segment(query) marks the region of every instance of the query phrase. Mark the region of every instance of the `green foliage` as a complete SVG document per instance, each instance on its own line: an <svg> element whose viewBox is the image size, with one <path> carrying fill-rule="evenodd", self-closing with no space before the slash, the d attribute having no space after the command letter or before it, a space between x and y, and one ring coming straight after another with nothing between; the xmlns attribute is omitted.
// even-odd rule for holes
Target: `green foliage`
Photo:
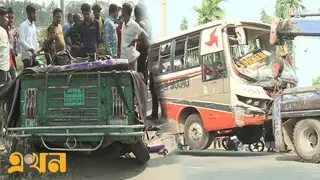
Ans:
<svg viewBox="0 0 320 180"><path fill-rule="evenodd" d="M187 17L183 17L182 21L180 25L180 30L183 31L188 29L188 20L185 18Z"/></svg>
<svg viewBox="0 0 320 180"><path fill-rule="evenodd" d="M271 16L270 16L266 13L265 9L262 9L260 17L260 19L262 22L267 24L271 24L272 19Z"/></svg>
<svg viewBox="0 0 320 180"><path fill-rule="evenodd" d="M320 83L320 77L319 75L316 79L312 79L312 85L314 86L315 85L319 85Z"/></svg>
<svg viewBox="0 0 320 180"><path fill-rule="evenodd" d="M284 19L289 18L294 9L298 8L299 9L303 11L306 11L306 8L303 4L303 0L277 0L275 6L275 16L279 18ZM267 14L264 9L261 12L260 20L263 22L271 24L271 17L267 15ZM286 43L288 47L290 54L293 58L294 60L294 50L295 48L292 40L287 40Z"/></svg>
<svg viewBox="0 0 320 180"><path fill-rule="evenodd" d="M34 4L37 9L37 23L36 21L37 26L47 26L51 23L52 19L52 13L54 9L58 7L54 0L53 2L52 0L46 7L45 3L41 4L39 4L33 1L26 0L22 1L18 0L8 0L4 2L3 0L0 0L0 2L4 3L6 6L7 7L12 7L14 11L15 15L15 18L14 27L19 27L22 22L26 20L27 16L26 11L26 6L30 4Z"/></svg>
<svg viewBox="0 0 320 180"><path fill-rule="evenodd" d="M198 25L204 24L217 20L223 19L225 15L225 10L220 7L220 3L224 2L228 2L225 0L202 0L202 5L203 6L199 7L194 6L193 9L195 11L198 13Z"/></svg>
<svg viewBox="0 0 320 180"><path fill-rule="evenodd" d="M298 8L305 12L306 8L303 4L303 0L278 0L276 1L275 10L275 15L276 17L286 19L284 18L289 18L292 10L296 8Z"/></svg>

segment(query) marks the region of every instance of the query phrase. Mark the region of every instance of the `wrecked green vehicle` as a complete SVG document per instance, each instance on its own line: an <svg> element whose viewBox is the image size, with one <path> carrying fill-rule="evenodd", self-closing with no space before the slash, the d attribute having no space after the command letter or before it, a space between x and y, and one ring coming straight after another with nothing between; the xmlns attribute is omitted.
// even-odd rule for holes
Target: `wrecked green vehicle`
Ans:
<svg viewBox="0 0 320 180"><path fill-rule="evenodd" d="M27 140L29 146L41 147L51 151L92 151L112 145L120 146L118 154L121 156L132 152L141 163L145 163L151 158L143 140L146 130L145 124L147 97L147 88L140 74L128 70L128 64L119 62L108 60L106 61L98 61L79 63L62 66L42 67L26 68L16 80L4 86L0 92L0 98L9 102L11 109L8 113L8 117L4 120L2 132L6 138L13 138L13 151L19 151L24 148L15 139ZM9 99L7 95L14 93L15 95Z"/></svg>

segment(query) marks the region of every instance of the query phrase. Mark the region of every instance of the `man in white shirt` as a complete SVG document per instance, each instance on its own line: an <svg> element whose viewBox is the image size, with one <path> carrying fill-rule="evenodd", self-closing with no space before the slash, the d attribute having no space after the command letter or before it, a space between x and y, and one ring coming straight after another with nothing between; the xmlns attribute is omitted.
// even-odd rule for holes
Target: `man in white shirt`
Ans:
<svg viewBox="0 0 320 180"><path fill-rule="evenodd" d="M36 28L35 23L37 15L35 6L30 4L26 7L27 17L28 17L20 26L20 30L19 37L21 48L22 57L21 58L23 62L24 66L24 68L36 66L38 65L38 61L34 61L32 57L36 55L35 51L39 48L38 46Z"/></svg>
<svg viewBox="0 0 320 180"><path fill-rule="evenodd" d="M8 17L6 8L2 5L0 5L0 86L11 80L9 72L10 68L10 62L9 64L10 58L10 48L9 37L6 29L8 24Z"/></svg>
<svg viewBox="0 0 320 180"><path fill-rule="evenodd" d="M127 3L124 3L122 7L122 17L124 21L123 26L122 24L121 45L121 53L120 57L124 59L128 59L129 63L129 68L136 71L137 69L137 58L138 58L140 54L135 48L135 46L136 42L143 41L147 44L149 44L149 39L148 35L139 25L139 24L132 19L131 16L133 10L131 5Z"/></svg>

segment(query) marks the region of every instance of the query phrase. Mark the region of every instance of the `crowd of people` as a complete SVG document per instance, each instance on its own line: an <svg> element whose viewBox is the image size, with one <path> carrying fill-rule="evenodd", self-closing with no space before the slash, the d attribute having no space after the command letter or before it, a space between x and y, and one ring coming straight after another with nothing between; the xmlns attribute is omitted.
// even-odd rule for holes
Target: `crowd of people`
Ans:
<svg viewBox="0 0 320 180"><path fill-rule="evenodd" d="M53 57L60 52L67 52L74 57L89 57L95 54L102 55L108 55L113 58L128 59L129 69L137 71L143 74L146 83L147 83L149 67L147 62L150 40L149 36L150 31L145 11L144 4L139 4L134 7L125 2L121 7L114 4L109 4L107 17L101 17L101 12L104 7L96 4L91 7L88 3L81 4L81 14L69 12L66 16L67 22L63 25L61 24L64 14L60 8L56 8L52 13L52 23L46 28L46 37L42 44L39 45L38 41L36 24L37 18L37 9L32 3L25 8L27 17L25 21L20 24L18 37L14 36L13 29L14 13L11 7L0 6L0 85L5 83L17 77L17 65L16 60L17 54L17 42L21 49L21 59L23 64L23 68L38 66L40 64L34 58L43 51L46 56L47 64L49 64L47 56ZM152 72L151 74L149 86L152 93L154 107L152 115L147 118L158 119L158 103ZM131 15L134 14L134 19Z"/></svg>

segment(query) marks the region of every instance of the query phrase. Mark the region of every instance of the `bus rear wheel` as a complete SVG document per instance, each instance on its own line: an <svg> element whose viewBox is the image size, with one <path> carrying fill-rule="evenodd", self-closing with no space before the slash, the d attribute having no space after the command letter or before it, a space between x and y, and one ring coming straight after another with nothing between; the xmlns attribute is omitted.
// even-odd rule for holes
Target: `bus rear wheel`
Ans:
<svg viewBox="0 0 320 180"><path fill-rule="evenodd" d="M196 114L191 114L187 119L184 128L184 133L187 145L193 150L201 150L208 149L211 144L212 144L213 138L212 134L210 132L206 131L205 131L200 115Z"/></svg>

